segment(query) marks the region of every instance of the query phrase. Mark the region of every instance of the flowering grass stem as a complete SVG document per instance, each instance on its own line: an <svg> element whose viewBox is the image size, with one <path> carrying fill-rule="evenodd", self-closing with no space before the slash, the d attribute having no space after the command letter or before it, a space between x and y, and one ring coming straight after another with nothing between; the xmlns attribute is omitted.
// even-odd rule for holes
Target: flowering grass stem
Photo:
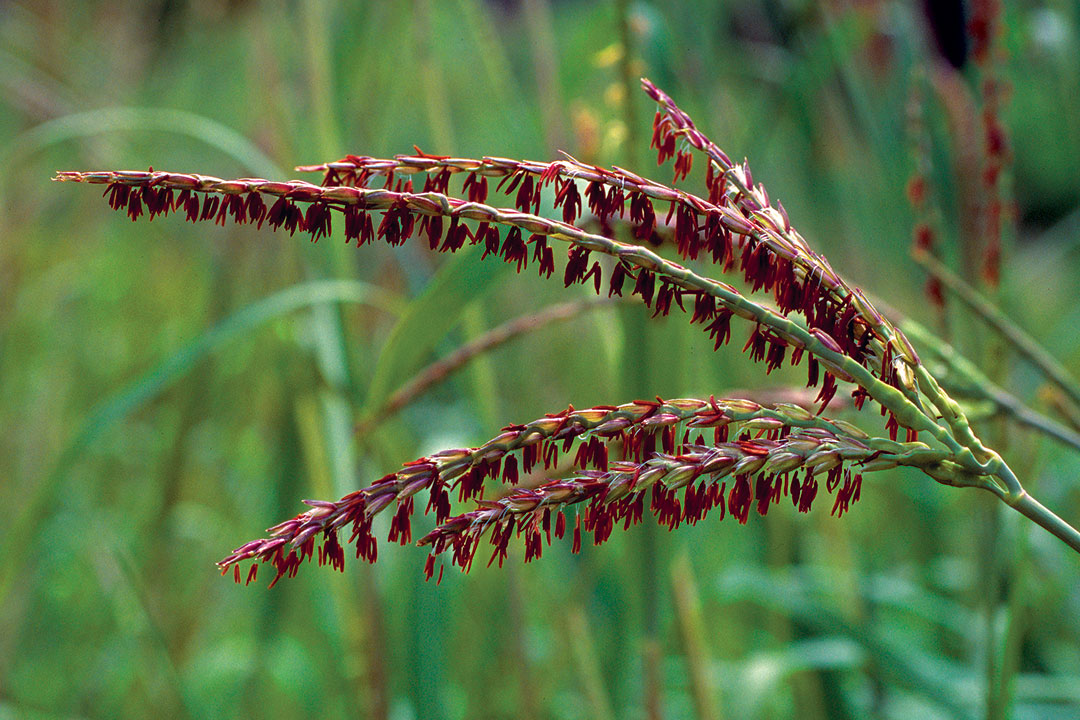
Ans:
<svg viewBox="0 0 1080 720"><path fill-rule="evenodd" d="M241 580L239 562L270 563L280 579L311 557L340 569L345 557L337 532L349 526L358 557L375 561L374 515L394 506L388 541L409 544L415 495L425 490L437 527L418 541L431 549L425 572L430 578L443 551L463 570L470 568L482 536L489 538L500 565L512 535L524 539L526 561L539 557L545 544L567 532L565 509L575 512L574 549L579 550L583 529L601 544L616 526L640 522L646 507L667 528L696 523L714 509L745 523L753 505L761 515L786 496L800 512L810 509L821 475L839 516L861 495L862 473L912 465L946 486L984 488L1080 552L1080 533L1031 497L999 454L982 442L961 405L948 394L902 330L874 307L867 295L841 278L792 226L786 211L753 179L748 163L735 164L660 90L644 79L641 86L658 104L651 141L661 163L673 157L676 182L690 174L694 149L707 156L706 197L697 196L617 167L603 170L568 157L545 163L486 157L479 160L422 154L383 159L350 155L338 161L298 169L325 173L322 184L149 171L60 172L55 180L102 184L111 206L135 219L182 213L191 221L246 223L326 238L340 219L346 241L361 247L379 238L394 246L419 237L433 250L452 253L469 243L523 271L531 264L545 278L557 272L550 240L567 244L564 285L581 284L609 297L635 295L655 316L679 311L704 328L716 350L730 341L732 317L752 327L743 350L770 371L805 361L809 387L818 387L816 412L790 403L769 407L738 399L647 401L558 412L524 425L512 425L483 445L425 456L336 501L305 501L312 509L270 529L268 537L244 544L218 564ZM1003 334L1076 401L1080 391L1064 369L928 254L917 252L917 259ZM851 406L860 411L868 399L878 404L888 437L874 437L842 420L824 415L840 382L852 382ZM420 388L522 328L514 327L484 338L414 382ZM975 372L965 373L984 395L1029 424L1035 422ZM745 291L689 267L709 259L720 274L738 274ZM653 250L666 224L681 264ZM497 499L483 499L484 480L501 477L511 490ZM542 464L548 478L536 486L518 487L519 476ZM489 203L489 179L495 180L512 208ZM539 213L549 186L560 220ZM577 450L566 474L555 477L559 456ZM475 508L452 515L451 490ZM1045 423L1040 428L1063 440L1069 435ZM964 376L965 366L943 357L950 369ZM424 175L423 190L414 191L412 176ZM461 178L459 198L449 189L453 178ZM412 389L392 403L408 402ZM613 259L602 264L592 253Z"/></svg>

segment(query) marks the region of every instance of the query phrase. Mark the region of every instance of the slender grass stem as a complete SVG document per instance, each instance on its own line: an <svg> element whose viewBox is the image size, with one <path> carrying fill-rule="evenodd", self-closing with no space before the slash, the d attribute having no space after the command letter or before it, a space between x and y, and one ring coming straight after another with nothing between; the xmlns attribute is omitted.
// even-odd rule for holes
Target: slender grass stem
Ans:
<svg viewBox="0 0 1080 720"><path fill-rule="evenodd" d="M549 325L570 320L584 312L613 304L611 299L594 298L550 306L538 312L513 319L478 336L454 350L451 354L432 363L412 376L410 380L396 390L375 410L357 423L355 434L362 435L380 424L480 355L491 351L524 335L533 333Z"/></svg>
<svg viewBox="0 0 1080 720"><path fill-rule="evenodd" d="M705 625L703 620L700 594L689 557L684 551L674 562L671 572L671 587L674 608L687 669L688 681L697 719L702 720L714 720L720 718L715 688L710 676L710 659L707 645Z"/></svg>
<svg viewBox="0 0 1080 720"><path fill-rule="evenodd" d="M1008 317L992 302L935 258L924 252L914 251L911 257L934 277L938 279L981 319L1008 341L1013 348L1036 367L1050 380L1068 395L1074 403L1080 404L1080 384L1062 364L1039 345L1037 341Z"/></svg>
<svg viewBox="0 0 1080 720"><path fill-rule="evenodd" d="M943 363L954 377L950 376L939 378L939 382L954 388L953 393L989 400L999 412L1003 412L1018 422L1041 432L1075 449L1080 451L1080 434L1046 416L1027 407L1016 397L995 384L973 364L948 345L914 321L906 320L901 324L904 332L913 338L924 349L929 348L935 357Z"/></svg>
<svg viewBox="0 0 1080 720"><path fill-rule="evenodd" d="M1040 503L1026 491L1022 491L1018 497L1006 499L1007 504L1064 542L1076 551L1080 553L1080 532L1075 528Z"/></svg>

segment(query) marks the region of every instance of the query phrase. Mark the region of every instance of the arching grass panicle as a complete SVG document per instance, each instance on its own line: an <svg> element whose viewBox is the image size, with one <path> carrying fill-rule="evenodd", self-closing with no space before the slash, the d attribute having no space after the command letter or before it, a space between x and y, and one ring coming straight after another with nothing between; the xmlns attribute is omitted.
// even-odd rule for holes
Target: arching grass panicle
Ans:
<svg viewBox="0 0 1080 720"><path fill-rule="evenodd" d="M817 389L814 408L785 404L769 407L738 399L647 401L555 413L523 425L510 425L484 445L425 456L334 502L306 501L311 509L268 530L268 537L243 544L218 564L240 581L253 579L260 562L275 568L274 580L293 575L308 558L342 570L346 546L369 563L379 557L372 519L382 511L392 511L388 542L414 543L411 517L420 507L434 516L437 527L416 542L428 548L428 578L445 552L462 571L470 568L485 537L492 548L488 564L505 561L513 538L523 541L525 561L537 558L554 539L572 533L575 553L589 536L596 545L650 514L670 529L711 518L743 522L785 501L806 513L818 497L831 496L831 513L841 517L860 498L863 473L912 465L944 485L983 488L1080 551L1080 533L1032 498L1002 458L979 439L963 410L941 386L902 331L838 273L795 229L783 205L754 180L748 163L735 163L662 91L644 79L641 87L657 104L651 140L660 164L674 160L674 184L659 183L619 167L599 168L565 155L551 162L428 155L420 151L387 159L354 155L297 170L322 173L321 185L301 180L223 179L200 174L148 171L60 172L55 180L103 184L109 205L135 220L181 214L188 222L237 223L309 235L312 242L331 237L337 230L359 249L379 240L393 246L419 241L432 251L453 253L469 244L483 247L482 256L603 295L638 300L653 317L679 314L702 329L716 352L743 331L742 351L768 374L785 365L805 365L807 386ZM823 413L842 389L860 411L869 400L885 419L877 437ZM705 165L705 186L699 195L675 186L690 176L697 156Z"/></svg>

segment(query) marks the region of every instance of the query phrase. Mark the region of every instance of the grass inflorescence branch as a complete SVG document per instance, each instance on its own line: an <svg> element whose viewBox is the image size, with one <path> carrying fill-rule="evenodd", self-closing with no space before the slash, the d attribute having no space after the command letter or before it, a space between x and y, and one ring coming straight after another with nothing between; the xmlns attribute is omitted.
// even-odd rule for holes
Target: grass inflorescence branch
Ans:
<svg viewBox="0 0 1080 720"><path fill-rule="evenodd" d="M871 332L858 333L853 305L838 315L828 305L814 317L821 320L817 327L801 322L781 307L777 309L751 299L731 285L705 277L646 248L582 230L572 224L513 209L501 209L431 191L415 193L408 190L316 185L297 180L282 182L253 179L224 180L204 175L148 171L60 173L56 179L106 184L110 204L136 219L145 212L151 218L183 209L189 220L249 222L292 231L307 231L314 240L330 234L333 213L343 214L346 238L364 245L378 237L395 246L416 235L426 237L432 249L454 252L467 244L483 244L486 254L497 255L520 268L527 267L530 255L544 278L555 273L554 253L547 239L570 243L562 281L567 285L587 282L599 293L604 287L601 264L590 257L594 251L617 259L607 281L608 295L621 295L626 286L658 315L666 315L676 307L704 326L717 348L729 340L733 315L754 322L754 327L744 347L754 360L765 361L767 373L789 360L794 365L809 351L808 385L822 384L819 398L824 408L836 391L836 378L858 384L856 403L873 397L891 412L890 432L905 426L913 440L921 429L944 435L898 388L912 380L898 371L908 365L893 356L891 343L886 345L879 360L872 352ZM818 285L807 282L800 286L791 279L776 281L780 259L771 256L742 268L749 282L783 285L804 309L819 305ZM369 211L383 210L383 217L376 230ZM504 238L495 225L510 226ZM263 194L277 199L270 204L262 199ZM308 203L303 211L296 203Z"/></svg>
<svg viewBox="0 0 1080 720"><path fill-rule="evenodd" d="M412 541L411 519L415 495L426 493L426 511L433 512L437 526L421 543L433 545L433 556L452 546L456 564L467 570L479 535L488 527L501 527L497 540L503 556L510 537L506 522L524 523L529 517L544 525L544 515L563 506L585 503L584 530L594 533L596 545L606 540L615 521L629 524L641 519L646 490L653 491L650 507L669 528L699 519L714 508L745 523L755 496L761 515L769 509L761 494L775 500L788 495L803 513L811 508L821 475L830 494L845 480L833 512L842 511L856 498L861 479L849 477L853 467L858 473L911 465L942 473L953 472L946 454L921 443L902 443L869 436L844 421L827 419L795 406L764 407L747 399L640 401L616 407L604 406L551 414L527 424L507 426L500 435L477 447L444 451L407 463L403 468L336 502L307 501L313 508L269 530L269 537L244 544L219 563L225 571L232 566L240 579L239 563L250 560L272 563L279 576L294 574L303 560L316 556L339 568L345 555L336 533L347 528L357 557L373 562L377 557L377 542L371 529L374 516L392 506L396 508L387 541L405 543ZM518 487L522 478L540 470L556 473L562 456L576 473L533 488ZM484 482L496 478L512 490L496 501L483 501ZM480 501L479 509L450 518L453 494L459 502ZM685 496L682 510L672 492L700 480ZM729 474L735 479L728 494L716 483ZM613 450L619 459L608 459Z"/></svg>

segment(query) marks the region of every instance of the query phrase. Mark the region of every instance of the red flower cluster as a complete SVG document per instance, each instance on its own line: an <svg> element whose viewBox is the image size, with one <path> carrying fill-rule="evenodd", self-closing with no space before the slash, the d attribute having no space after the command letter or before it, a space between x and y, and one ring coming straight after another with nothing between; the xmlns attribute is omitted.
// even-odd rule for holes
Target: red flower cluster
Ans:
<svg viewBox="0 0 1080 720"><path fill-rule="evenodd" d="M574 525L572 552L581 552L582 532L593 533L593 544L599 546L610 538L614 528L621 525L625 531L642 520L646 506L660 524L673 531L683 523L694 525L716 509L722 521L727 513L744 525L753 506L762 517L785 496L800 513L809 512L820 489L814 469L804 471L759 472L784 446L784 440L744 436L740 441L712 446L686 445L679 447L677 454L651 453L649 461L619 461L602 471L581 470L571 476L530 488L518 488L495 501L480 501L477 509L444 521L418 542L432 547L424 572L432 578L438 555L449 550L454 564L466 572L470 569L483 536L488 536L492 551L487 566L497 561L501 568L512 537L523 538L526 562L542 556L543 547L552 545L552 519L554 515L554 538L562 539L566 530L565 507L581 503L585 506L577 511ZM837 464L826 471L825 489L835 496L832 515L842 516L860 496L862 477ZM734 477L730 491L722 478L730 474ZM794 455L785 459L792 464L805 458Z"/></svg>
<svg viewBox="0 0 1080 720"><path fill-rule="evenodd" d="M335 503L306 500L312 509L269 530L270 537L244 544L218 564L241 582L240 562L250 559L274 566L277 579L295 574L301 563L312 558L340 569L345 555L336 533L351 526L348 544L356 544L356 557L375 562L378 547L372 532L372 517L397 502L387 540L403 544L411 543L414 496L427 490L425 513L434 513L437 527L419 542L433 549L427 568L430 577L438 554L452 549L453 563L467 571L485 532L494 546L490 562L505 560L511 537L523 537L527 561L539 556L553 534L561 539L566 529L565 509L576 505L573 552L581 550L581 532L592 533L594 545L603 544L619 524L626 528L641 521L647 508L668 529L698 522L715 510L746 524L752 506L762 515L786 496L799 512L808 512L819 492L819 479L824 477L824 489L835 497L832 513L841 516L859 496L862 478L843 465L882 458L881 454L856 438L813 427L793 430L781 421L760 418L763 408L747 401L710 401L640 401L620 407L603 406L580 411L571 408L525 425L508 425L500 436L477 448L444 451L415 461ZM545 475L563 466L559 455L569 458L569 475L534 487L518 487L521 474L530 475L542 465ZM512 490L495 500L484 500L484 481L501 479ZM459 502L477 502L477 509L451 518L450 493L456 490ZM745 423L738 439L729 442L729 429L736 423ZM706 445L699 431L712 428L712 445ZM257 572L252 568L245 577L249 583ZM733 477L730 491L724 478ZM613 448L619 460L608 458Z"/></svg>

